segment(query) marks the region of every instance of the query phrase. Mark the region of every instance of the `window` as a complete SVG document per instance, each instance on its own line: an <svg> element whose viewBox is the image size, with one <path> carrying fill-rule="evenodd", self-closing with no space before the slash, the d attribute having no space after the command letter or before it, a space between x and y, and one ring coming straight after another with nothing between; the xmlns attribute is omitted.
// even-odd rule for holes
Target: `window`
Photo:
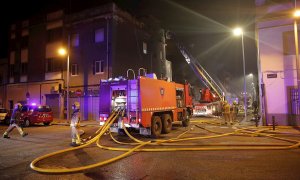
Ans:
<svg viewBox="0 0 300 180"><path fill-rule="evenodd" d="M22 29L21 35L22 37L30 35L29 34L29 30L27 29Z"/></svg>
<svg viewBox="0 0 300 180"><path fill-rule="evenodd" d="M10 64L10 70L9 68L10 72L9 70L10 74L10 77L14 77L14 64Z"/></svg>
<svg viewBox="0 0 300 180"><path fill-rule="evenodd" d="M28 64L26 63L21 63L21 75L26 75L27 74L27 70Z"/></svg>
<svg viewBox="0 0 300 180"><path fill-rule="evenodd" d="M102 74L104 71L104 62L102 61L95 61L95 74Z"/></svg>
<svg viewBox="0 0 300 180"><path fill-rule="evenodd" d="M28 36L23 36L21 40L21 48L29 47L28 46Z"/></svg>
<svg viewBox="0 0 300 180"><path fill-rule="evenodd" d="M39 112L51 112L51 108L48 106L40 106L36 107L31 107L34 108L34 111Z"/></svg>
<svg viewBox="0 0 300 180"><path fill-rule="evenodd" d="M21 49L21 63L29 62L28 61L28 48L23 48L25 49Z"/></svg>
<svg viewBox="0 0 300 180"><path fill-rule="evenodd" d="M183 89L176 89L176 99L177 107L179 107L180 108L184 106L184 93Z"/></svg>
<svg viewBox="0 0 300 180"><path fill-rule="evenodd" d="M77 76L78 74L78 64L72 64L71 71L71 75L73 76Z"/></svg>
<svg viewBox="0 0 300 180"><path fill-rule="evenodd" d="M105 41L104 40L104 29L103 28L95 30L95 41L96 43L101 42Z"/></svg>
<svg viewBox="0 0 300 180"><path fill-rule="evenodd" d="M49 29L47 32L48 37L47 38L47 42L53 42L59 40L63 39L62 38L62 28L56 28L54 29Z"/></svg>
<svg viewBox="0 0 300 180"><path fill-rule="evenodd" d="M47 59L46 60L46 72L54 72L61 71L62 69L62 63L63 61L57 58L49 58Z"/></svg>
<svg viewBox="0 0 300 180"><path fill-rule="evenodd" d="M79 38L79 34L72 34L71 39L71 46L74 47L78 47L79 45L79 41L80 43Z"/></svg>
<svg viewBox="0 0 300 180"><path fill-rule="evenodd" d="M147 43L143 42L143 53L146 54L147 54Z"/></svg>

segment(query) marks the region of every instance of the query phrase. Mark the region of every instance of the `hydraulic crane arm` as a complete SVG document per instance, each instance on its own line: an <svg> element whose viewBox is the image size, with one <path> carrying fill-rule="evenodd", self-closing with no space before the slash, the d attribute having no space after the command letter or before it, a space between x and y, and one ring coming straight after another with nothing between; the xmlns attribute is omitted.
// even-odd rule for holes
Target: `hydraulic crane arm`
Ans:
<svg viewBox="0 0 300 180"><path fill-rule="evenodd" d="M185 47L178 42L175 37L173 33L172 35L172 39L175 40L176 45L179 50L184 57L186 61L192 69L199 79L203 82L206 87L213 89L221 100L224 100L224 92L221 87L217 84L207 72L200 64L188 51Z"/></svg>

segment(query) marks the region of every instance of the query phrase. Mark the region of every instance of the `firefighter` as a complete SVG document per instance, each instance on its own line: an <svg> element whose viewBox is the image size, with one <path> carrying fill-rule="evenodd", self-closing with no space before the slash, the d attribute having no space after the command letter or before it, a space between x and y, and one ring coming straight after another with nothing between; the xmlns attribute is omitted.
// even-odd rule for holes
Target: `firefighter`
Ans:
<svg viewBox="0 0 300 180"><path fill-rule="evenodd" d="M232 125L232 121L230 115L230 104L226 101L224 101L223 110L224 108L224 114L225 124L231 123Z"/></svg>
<svg viewBox="0 0 300 180"><path fill-rule="evenodd" d="M21 114L21 110L22 106L20 103L16 103L14 106L14 109L12 115L11 114L10 124L7 130L4 132L3 137L4 138L11 138L8 136L11 131L16 127L22 137L24 137L28 135L28 133L24 132L22 128L19 124L21 122L19 122Z"/></svg>
<svg viewBox="0 0 300 180"><path fill-rule="evenodd" d="M72 106L73 111L71 117L71 121L70 125L71 129L71 137L72 139L71 146L75 147L81 145L81 139L79 134L80 120L80 104L79 102L75 102Z"/></svg>
<svg viewBox="0 0 300 180"><path fill-rule="evenodd" d="M237 102L235 101L233 101L232 105L231 109L230 107L232 121L236 121L237 113L238 113L238 109Z"/></svg>

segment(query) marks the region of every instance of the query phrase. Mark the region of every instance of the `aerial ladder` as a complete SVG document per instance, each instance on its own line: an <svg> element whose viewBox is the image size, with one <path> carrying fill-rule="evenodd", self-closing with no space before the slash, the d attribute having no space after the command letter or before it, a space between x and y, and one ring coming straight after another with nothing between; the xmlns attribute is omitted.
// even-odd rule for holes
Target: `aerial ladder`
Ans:
<svg viewBox="0 0 300 180"><path fill-rule="evenodd" d="M216 115L218 116L222 114L222 103L225 99L225 92L208 73L201 65L192 55L180 42L176 37L174 33L170 33L168 32L167 31L166 36L167 39L171 39L175 42L177 47L180 51L188 65L189 65L196 75L202 82L206 87L207 88L206 90L201 92L201 98L199 102L195 102L193 105L193 115L196 116L207 116ZM202 93L205 92L204 94Z"/></svg>
<svg viewBox="0 0 300 180"><path fill-rule="evenodd" d="M200 64L197 60L195 60L191 54L187 51L185 47L177 43L177 47L179 48L181 53L184 57L186 61L192 69L194 72L207 88L211 88L223 102L224 99L224 92L222 89L213 79L208 73Z"/></svg>
<svg viewBox="0 0 300 180"><path fill-rule="evenodd" d="M222 102L225 98L225 94L223 90L208 73L200 64L191 54L177 39L174 33L167 32L166 35L168 39L173 39L176 44L177 48L178 48L188 64L192 69L197 76L203 83L206 87L213 90Z"/></svg>

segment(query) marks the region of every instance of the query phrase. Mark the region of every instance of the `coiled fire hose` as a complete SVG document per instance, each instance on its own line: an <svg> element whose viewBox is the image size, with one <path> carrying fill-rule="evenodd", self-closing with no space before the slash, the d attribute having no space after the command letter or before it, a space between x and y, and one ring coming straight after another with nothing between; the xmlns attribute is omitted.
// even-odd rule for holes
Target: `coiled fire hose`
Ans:
<svg viewBox="0 0 300 180"><path fill-rule="evenodd" d="M110 132L109 134L113 141L119 144L124 145L131 145L135 147L130 148L112 147L108 147L100 144L100 140L103 134L108 131L111 125L122 112L123 111L114 111L109 117L103 126L102 126L95 132L96 136L91 139L81 146L62 150L41 156L35 159L31 162L30 167L34 170L38 172L47 173L66 173L77 172L82 171L101 166L111 163L120 159L126 157L133 152L138 151L154 152L171 151L210 151L233 150L283 150L288 149L299 148L300 144L300 141L284 138L279 137L275 137L275 133L267 131L270 129L263 127L262 129L256 128L243 128L237 129L233 132L227 133L223 133L212 131L198 125L194 126L208 131L217 135L181 138L191 130L191 129L188 130L179 135L175 138L164 140L142 141L132 136L127 130L123 123L123 128L127 136L134 142L130 143L121 142L116 140ZM126 152L113 158L103 161L97 163L79 167L71 168L43 168L37 166L38 162L56 155L84 148L90 145L96 141L97 146L103 149L109 150L120 151L124 151ZM180 142L197 140L231 136L229 135L253 136L257 136L270 138L288 142L293 144L224 144L209 144L181 143L177 143ZM160 148L161 145L170 146L179 146L175 148L165 147L167 148ZM147 145L154 146L154 148L142 148ZM179 147L181 146L199 146L197 147ZM215 147L198 147L200 146L217 146ZM276 134L281 134L280 132L276 132Z"/></svg>

